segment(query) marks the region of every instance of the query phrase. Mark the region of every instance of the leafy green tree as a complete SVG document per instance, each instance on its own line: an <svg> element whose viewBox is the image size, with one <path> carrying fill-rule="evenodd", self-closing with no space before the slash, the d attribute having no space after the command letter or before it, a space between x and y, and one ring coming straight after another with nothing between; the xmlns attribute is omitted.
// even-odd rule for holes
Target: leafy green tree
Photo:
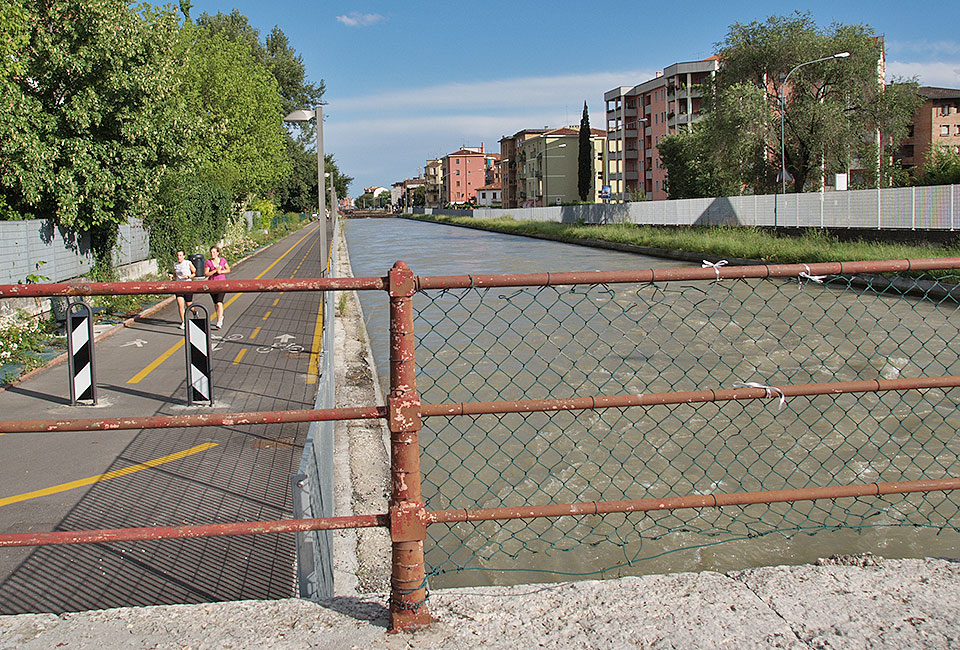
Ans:
<svg viewBox="0 0 960 650"><path fill-rule="evenodd" d="M195 164L201 178L218 178L237 200L247 196L260 196L276 188L292 168L285 141L277 82L267 70L255 60L246 46L225 36L203 28L188 27L190 34L186 64L182 68L179 88L200 128L200 139Z"/></svg>
<svg viewBox="0 0 960 650"><path fill-rule="evenodd" d="M797 12L788 17L772 16L762 23L733 24L719 47L721 65L718 80L716 110L736 104L750 86L763 91L766 102L741 116L741 137L762 140L765 146L764 160L776 171L780 168L780 125L783 118L786 148L786 168L794 180L794 191L801 192L809 180L819 180L823 172L845 170L854 159L877 161L880 157L875 146L871 152L868 135L880 129L891 152L900 145L918 102L915 83L900 81L885 87L877 72L881 43L868 26L835 24L827 29L818 28L810 15ZM768 184L769 171L754 177L754 184L759 190ZM827 60L794 69L797 65L826 57ZM831 58L843 51L851 54L845 59Z"/></svg>
<svg viewBox="0 0 960 650"><path fill-rule="evenodd" d="M290 45L289 40L280 28L275 26L261 43L259 30L249 24L248 18L235 9L229 14L217 13L216 15L202 14L197 23L212 33L222 35L245 46L256 61L262 64L276 79L281 97L281 114L285 115L296 109L311 108L322 103L325 86L323 79L317 85L306 80L306 69L301 57ZM292 127L299 135L298 140L307 147L315 141L315 125L311 122L303 122Z"/></svg>
<svg viewBox="0 0 960 650"><path fill-rule="evenodd" d="M578 192L580 200L586 202L593 186L594 169L593 160L593 151L587 103L585 100L580 125L578 142L579 146L578 155Z"/></svg>
<svg viewBox="0 0 960 650"><path fill-rule="evenodd" d="M951 151L948 147L933 147L927 152L922 172L916 177L916 185L939 185L960 184L960 152Z"/></svg>
<svg viewBox="0 0 960 650"><path fill-rule="evenodd" d="M773 177L769 174L762 131L752 130L753 116L763 110L764 97L761 89L748 85L740 85L735 91L712 98L713 110L706 112L702 119L694 124L691 132L685 131L663 138L659 146L661 164L667 171L668 197L673 198L691 198L740 195L747 187L772 188ZM708 98L711 89L706 88Z"/></svg>
<svg viewBox="0 0 960 650"><path fill-rule="evenodd" d="M177 63L171 55L180 23L173 9L131 8L122 0L64 0L57 2L23 0L3 9L3 31L14 37L3 46L17 49L15 57L4 56L4 76L0 91L0 209L4 218L53 218L56 223L92 233L97 272L108 273L118 225L149 212L167 162L176 156L184 129L171 128L178 122L177 101L169 82Z"/></svg>
<svg viewBox="0 0 960 650"><path fill-rule="evenodd" d="M415 188L413 192L412 203L413 207L422 207L426 205L426 187L422 185Z"/></svg>

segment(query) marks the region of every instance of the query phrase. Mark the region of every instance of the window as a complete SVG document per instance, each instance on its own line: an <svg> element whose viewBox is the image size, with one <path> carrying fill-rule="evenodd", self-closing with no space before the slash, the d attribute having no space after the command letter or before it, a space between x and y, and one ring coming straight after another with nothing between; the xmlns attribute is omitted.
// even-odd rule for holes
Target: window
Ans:
<svg viewBox="0 0 960 650"><path fill-rule="evenodd" d="M461 184L460 181L457 181L456 184L457 187L460 187Z"/></svg>
<svg viewBox="0 0 960 650"><path fill-rule="evenodd" d="M959 124L955 126L955 135L960 136L960 124Z"/></svg>
<svg viewBox="0 0 960 650"><path fill-rule="evenodd" d="M941 125L940 130L940 135L941 137L945 136L949 136L950 132L950 126L948 125Z"/></svg>
<svg viewBox="0 0 960 650"><path fill-rule="evenodd" d="M459 164L460 163L460 159L458 158L456 159L454 159L455 164Z"/></svg>
<svg viewBox="0 0 960 650"><path fill-rule="evenodd" d="M950 106L948 105L941 105L939 113L941 116L945 116L950 114Z"/></svg>
<svg viewBox="0 0 960 650"><path fill-rule="evenodd" d="M458 168L456 171L456 175L460 175L460 171Z"/></svg>

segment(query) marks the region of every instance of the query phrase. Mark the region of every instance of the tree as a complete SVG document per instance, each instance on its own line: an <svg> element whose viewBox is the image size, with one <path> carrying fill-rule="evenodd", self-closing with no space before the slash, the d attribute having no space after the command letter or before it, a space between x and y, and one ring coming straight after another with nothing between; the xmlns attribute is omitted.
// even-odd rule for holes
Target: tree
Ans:
<svg viewBox="0 0 960 650"><path fill-rule="evenodd" d="M932 147L927 153L922 172L916 178L916 183L920 185L941 185L960 184L960 152L955 152L944 146Z"/></svg>
<svg viewBox="0 0 960 650"><path fill-rule="evenodd" d="M740 137L762 140L765 148L763 158L774 171L780 169L780 126L783 119L786 169L794 179L794 191L802 192L809 180L819 180L824 170L846 170L854 158L878 161L880 153L864 137L880 129L889 147L895 149L906 134L906 128L917 105L916 83L899 81L886 88L877 73L881 42L868 26L834 24L828 29L819 29L810 15L797 12L787 17L771 16L765 23L733 24L719 47L720 63L714 110L735 105L750 87L760 90L765 96L764 104L742 115ZM765 187L769 171L755 175L754 186ZM832 55L849 51L849 59L834 59ZM794 69L797 65L821 58L827 60Z"/></svg>
<svg viewBox="0 0 960 650"><path fill-rule="evenodd" d="M4 218L52 218L56 223L91 232L96 263L95 273L108 273L118 225L150 212L166 163L177 156L185 131L177 99L169 81L177 67L172 53L180 23L173 9L156 10L145 5L133 10L122 0L64 0L57 2L23 1L3 10L3 31L11 30L17 52L15 57L4 56L4 76L0 91L0 209Z"/></svg>
<svg viewBox="0 0 960 650"><path fill-rule="evenodd" d="M594 168L593 159L593 149L587 104L585 100L579 131L578 172L578 193L581 201L586 201L593 187Z"/></svg>
<svg viewBox="0 0 960 650"><path fill-rule="evenodd" d="M426 190L425 186L421 185L415 188L413 192L412 201L412 205L415 207L422 207L426 205Z"/></svg>
<svg viewBox="0 0 960 650"><path fill-rule="evenodd" d="M285 141L277 82L267 70L255 60L246 46L223 35L201 27L192 29L188 55L179 80L179 87L201 130L197 167L202 177L219 179L236 199L262 195L275 189L290 172L292 168Z"/></svg>
<svg viewBox="0 0 960 650"><path fill-rule="evenodd" d="M235 9L229 14L217 13L216 15L202 14L197 23L212 33L222 35L245 46L256 61L263 65L276 79L281 98L280 114L285 115L296 109L309 108L322 104L322 97L325 91L325 84L322 79L317 85L306 80L306 70L301 57L289 44L289 40L277 25L261 44L259 30L249 24L248 18ZM292 126L301 145L308 147L315 141L315 123L303 122Z"/></svg>
<svg viewBox="0 0 960 650"><path fill-rule="evenodd" d="M739 195L750 185L756 189L772 187L773 177L769 175L762 133L751 129L752 116L762 111L764 99L762 91L753 86L741 85L732 92L710 99L710 88L704 89L715 109L705 113L702 119L694 124L692 130L664 137L659 146L661 164L667 171L668 198L694 198Z"/></svg>

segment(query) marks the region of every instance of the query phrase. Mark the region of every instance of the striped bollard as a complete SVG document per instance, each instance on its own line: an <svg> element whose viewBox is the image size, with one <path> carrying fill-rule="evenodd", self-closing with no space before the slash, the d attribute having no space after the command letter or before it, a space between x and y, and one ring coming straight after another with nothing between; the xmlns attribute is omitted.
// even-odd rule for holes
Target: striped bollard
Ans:
<svg viewBox="0 0 960 650"><path fill-rule="evenodd" d="M192 405L196 402L207 402L209 406L213 404L213 387L210 356L211 352L208 311L201 305L191 305L186 314L186 325L184 330L186 357L187 387L187 404Z"/></svg>
<svg viewBox="0 0 960 650"><path fill-rule="evenodd" d="M67 331L69 380L70 386L70 403L75 406L81 400L91 405L96 405L96 380L94 360L93 312L86 303L81 300L67 305L67 318L66 323ZM73 313L78 306L83 313Z"/></svg>

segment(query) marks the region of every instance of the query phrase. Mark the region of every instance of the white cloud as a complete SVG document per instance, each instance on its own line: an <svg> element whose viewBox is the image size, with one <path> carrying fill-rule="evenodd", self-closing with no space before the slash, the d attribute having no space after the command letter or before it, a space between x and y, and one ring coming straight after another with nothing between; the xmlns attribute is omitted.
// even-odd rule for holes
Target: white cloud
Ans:
<svg viewBox="0 0 960 650"><path fill-rule="evenodd" d="M348 15L337 16L337 21L351 27L363 27L375 24L384 20L384 16L377 14L364 14L357 12L353 12Z"/></svg>
<svg viewBox="0 0 960 650"><path fill-rule="evenodd" d="M888 79L895 76L907 78L917 77L921 85L943 87L960 88L960 61L952 62L926 62L922 63L897 61L887 61L886 67Z"/></svg>
<svg viewBox="0 0 960 650"><path fill-rule="evenodd" d="M450 83L350 97L337 97L328 92L324 135L327 151L334 153L341 170L357 178L351 192L372 184L386 185L416 174L428 158L444 155L462 146L478 146L483 143L487 152L499 152L499 139L525 128L556 127L579 124L583 100L588 102L592 127L603 129L606 125L602 94L612 88L639 84L654 77L657 70L632 70L628 71L503 79L463 83Z"/></svg>
<svg viewBox="0 0 960 650"><path fill-rule="evenodd" d="M938 58L947 57L954 57L960 55L960 42L954 41L929 41L925 40L913 41L899 41L895 40L886 42L887 52L904 53L908 52L917 54L921 53Z"/></svg>
<svg viewBox="0 0 960 650"><path fill-rule="evenodd" d="M585 100L593 104L599 104L604 92L622 85L634 85L655 77L655 72L647 69L622 72L603 72L562 76L517 78L465 83L454 83L353 97L341 98L330 97L331 105L343 111L360 112L386 105L393 112L413 109L437 110L495 108L561 106Z"/></svg>

